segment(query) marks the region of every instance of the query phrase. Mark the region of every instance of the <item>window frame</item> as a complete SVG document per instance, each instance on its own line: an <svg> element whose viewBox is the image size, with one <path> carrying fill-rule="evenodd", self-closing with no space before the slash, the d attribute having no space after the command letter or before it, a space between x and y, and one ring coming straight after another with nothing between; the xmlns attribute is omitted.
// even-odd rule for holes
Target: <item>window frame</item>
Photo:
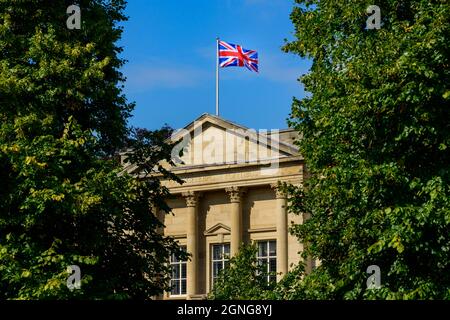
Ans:
<svg viewBox="0 0 450 320"><path fill-rule="evenodd" d="M276 283L277 263L277 240L275 239L269 239L265 240L258 240L256 241L257 245L257 251L256 256L258 264L260 264L260 260L264 262L266 267L265 274L266 279L268 284ZM267 246L265 247L266 253L267 254L263 256L261 255L260 254L260 244L262 244L263 242ZM274 259L275 261L275 269L274 271L270 271L270 261ZM275 253L274 255L271 255L270 250L270 243L272 242L274 243Z"/></svg>
<svg viewBox="0 0 450 320"><path fill-rule="evenodd" d="M210 255L210 284L211 290L214 286L215 280L219 277L215 277L214 275L214 267L215 263L221 263L222 267L219 272L225 268L229 264L230 256L230 243L224 242L226 243L213 243L211 244ZM219 245L221 248L221 258L219 259L214 259L214 247L218 247ZM228 247L228 253L226 253L225 247Z"/></svg>
<svg viewBox="0 0 450 320"><path fill-rule="evenodd" d="M174 255L175 254L171 254L170 258L169 263L171 267L171 271L170 286L171 288L169 292L169 297L182 297L187 295L187 280L188 276L187 271L187 260L183 260L173 261ZM172 292L173 288L173 284L172 286L173 281L177 281L179 286L179 293L174 293ZM180 269L178 270L179 274L179 277L175 279L173 277L173 269L175 266ZM187 246L180 246L181 249L185 251L187 250ZM185 291L183 294L183 284L182 286L184 280L185 284ZM183 277L183 269L185 269L185 277Z"/></svg>

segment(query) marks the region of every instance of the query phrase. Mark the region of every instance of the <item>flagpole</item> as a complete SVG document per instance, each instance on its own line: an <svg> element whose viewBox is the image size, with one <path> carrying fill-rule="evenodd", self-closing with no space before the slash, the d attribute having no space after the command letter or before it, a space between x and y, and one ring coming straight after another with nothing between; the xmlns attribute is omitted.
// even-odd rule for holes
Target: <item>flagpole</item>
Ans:
<svg viewBox="0 0 450 320"><path fill-rule="evenodd" d="M219 39L217 36L216 41L216 116L219 116Z"/></svg>

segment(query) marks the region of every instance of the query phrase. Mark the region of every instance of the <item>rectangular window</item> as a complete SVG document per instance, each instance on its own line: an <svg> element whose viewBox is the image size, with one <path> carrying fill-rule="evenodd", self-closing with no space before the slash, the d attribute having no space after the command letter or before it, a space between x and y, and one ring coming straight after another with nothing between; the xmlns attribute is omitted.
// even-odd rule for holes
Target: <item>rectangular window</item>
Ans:
<svg viewBox="0 0 450 320"><path fill-rule="evenodd" d="M212 284L213 286L221 270L223 270L227 265L228 267L230 252L230 245L228 244L215 244L217 245L212 245L211 262L212 270L211 275L212 273Z"/></svg>
<svg viewBox="0 0 450 320"><path fill-rule="evenodd" d="M264 272L267 278L267 282L270 283L276 282L276 240L270 240L268 241L258 241L258 251L257 255L258 263L263 266Z"/></svg>
<svg viewBox="0 0 450 320"><path fill-rule="evenodd" d="M187 290L187 265L185 260L179 260L173 253L170 260L172 270L171 285L171 290L170 294L175 296L178 295L185 295ZM186 250L186 247L182 247L183 250Z"/></svg>

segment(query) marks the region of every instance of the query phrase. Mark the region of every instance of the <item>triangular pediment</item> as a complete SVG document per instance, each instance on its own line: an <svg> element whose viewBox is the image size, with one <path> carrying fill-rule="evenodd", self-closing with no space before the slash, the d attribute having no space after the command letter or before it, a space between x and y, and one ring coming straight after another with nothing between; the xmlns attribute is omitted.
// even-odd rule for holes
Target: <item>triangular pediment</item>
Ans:
<svg viewBox="0 0 450 320"><path fill-rule="evenodd" d="M283 139L288 131L292 132L292 130L276 131L278 130L259 130L251 129L224 119L217 116L205 113L182 129L176 131L168 141L175 144L172 158L178 168L204 167L203 166L251 163L261 163L287 157L299 156L297 147ZM124 169L130 173L138 173L140 169L135 166L129 166ZM170 168L167 162L164 166Z"/></svg>
<svg viewBox="0 0 450 320"><path fill-rule="evenodd" d="M223 234L230 234L231 230L231 228L221 223L217 223L217 224L213 226L204 232L204 235L207 236L211 236Z"/></svg>
<svg viewBox="0 0 450 320"><path fill-rule="evenodd" d="M281 140L279 131L273 130L269 131L252 129L239 125L219 117L208 114L204 114L196 120L177 132L172 137L172 142L178 142L178 150L184 148L183 153L179 156L178 166L193 166L217 164L250 163L272 159L299 155L296 147Z"/></svg>

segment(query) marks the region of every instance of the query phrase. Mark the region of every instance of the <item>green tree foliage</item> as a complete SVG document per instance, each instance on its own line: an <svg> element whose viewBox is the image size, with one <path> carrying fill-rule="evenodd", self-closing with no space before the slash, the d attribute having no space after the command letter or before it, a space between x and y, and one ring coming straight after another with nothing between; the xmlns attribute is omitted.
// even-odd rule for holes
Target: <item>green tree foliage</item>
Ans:
<svg viewBox="0 0 450 320"><path fill-rule="evenodd" d="M447 1L399 0L359 1L312 1L298 1L291 15L295 28L296 40L284 46L287 51L313 60L312 71L300 79L311 96L293 103L291 123L304 136L298 143L301 153L305 156L310 176L303 189L291 188L291 210L298 213L308 213L311 217L305 224L296 226L293 230L301 242L308 243L307 254L321 260L321 265L309 276L292 282L284 298L359 299L364 298L399 299L450 299L450 158L449 57L448 53L450 8ZM366 268L371 265L378 265L381 269L381 290L366 290ZM381 30L366 30L367 6L375 4L381 8Z"/></svg>
<svg viewBox="0 0 450 320"><path fill-rule="evenodd" d="M253 245L242 245L237 255L230 259L228 266L221 271L208 297L209 299L220 300L255 300L276 298L272 291L274 284L267 284L267 274L262 265L258 264L257 257L257 247L254 243Z"/></svg>
<svg viewBox="0 0 450 320"><path fill-rule="evenodd" d="M164 143L172 131L168 128L158 131L135 130L131 132L125 127L130 108L122 94L120 83L123 79L118 69L124 63L116 56L120 49L113 44L121 35L116 23L125 19L122 14L125 1L81 1L83 25L81 31L66 29L66 9L70 1L0 1L0 299L124 299L128 298L145 299L168 289L170 268L167 264L170 254L174 253L180 258L186 258L173 239L164 237L158 231L162 226L156 217L154 206L168 213L170 210L164 200L169 194L154 174L156 172L168 179L179 180L160 165L161 161L170 162L171 145ZM134 149L127 161L141 170L141 180L124 173L119 162L108 156L123 146ZM81 289L70 291L66 285L69 265L78 265L81 269Z"/></svg>
<svg viewBox="0 0 450 320"><path fill-rule="evenodd" d="M127 19L123 14L126 0L80 0L75 2L71 0L56 1L44 0L5 0L0 2L0 102L2 106L2 113L11 123L16 115L27 115L31 110L43 118L48 115L54 115L54 133L60 132L71 115L83 128L93 130L98 135L100 142L97 146L103 151L109 153L114 152L126 135L126 121L134 105L126 102L120 83L124 78L119 69L125 61L117 56L123 49L115 44L122 35L122 28L119 24ZM81 30L69 30L66 25L68 7L76 2L81 7Z"/></svg>

